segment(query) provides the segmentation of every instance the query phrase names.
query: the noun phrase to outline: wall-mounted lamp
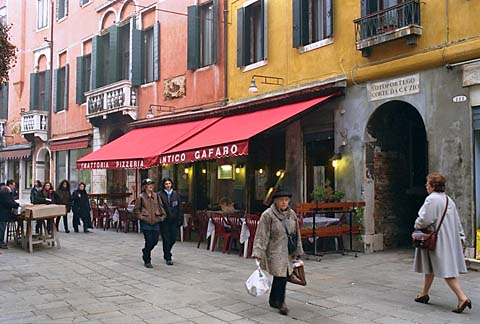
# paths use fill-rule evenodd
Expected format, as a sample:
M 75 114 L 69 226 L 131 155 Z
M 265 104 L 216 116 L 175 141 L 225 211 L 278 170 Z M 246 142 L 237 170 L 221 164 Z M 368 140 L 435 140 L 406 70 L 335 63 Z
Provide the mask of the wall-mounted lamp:
M 276 171 L 276 176 L 278 177 L 282 177 L 284 175 L 285 171 L 286 170 L 281 169 Z
M 341 153 L 338 153 L 338 152 L 334 154 L 331 159 L 332 167 L 335 168 L 337 167 L 338 163 L 338 162 L 342 157 Z
M 149 108 L 148 112 L 147 110 L 146 118 L 147 118 L 149 119 L 154 117 L 154 115 L 152 109 L 153 108 Z
M 259 174 L 263 174 L 264 170 L 261 168 L 258 170 Z
M 235 169 L 235 173 L 238 174 L 240 174 L 241 170 L 244 166 L 241 164 L 237 164 Z
M 201 174 L 206 174 L 207 172 L 207 171 L 204 167 L 201 172 L 203 173 Z
M 184 169 L 184 173 L 187 174 L 189 174 L 189 167 L 185 167 Z
M 269 76 L 261 75 L 253 75 L 251 79 L 249 89 L 248 88 L 249 93 L 257 93 L 258 89 L 256 85 L 255 78 L 260 79 L 262 84 L 277 85 L 282 86 L 284 81 L 284 79 L 282 78 Z

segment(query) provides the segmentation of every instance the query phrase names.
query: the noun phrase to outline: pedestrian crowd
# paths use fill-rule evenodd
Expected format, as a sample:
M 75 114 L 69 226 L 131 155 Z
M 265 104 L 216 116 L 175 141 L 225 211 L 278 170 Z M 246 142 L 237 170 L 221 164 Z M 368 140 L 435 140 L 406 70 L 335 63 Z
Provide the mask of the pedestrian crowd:
M 418 295 L 414 298 L 415 302 L 426 304 L 430 301 L 429 292 L 435 277 L 442 278 L 456 295 L 458 302 L 452 312 L 461 313 L 467 308 L 472 308 L 472 301 L 464 293 L 460 286 L 459 275 L 467 272 L 463 251 L 465 237 L 455 202 L 445 193 L 446 181 L 444 176 L 438 173 L 432 173 L 427 176 L 426 187 L 428 195 L 418 213 L 414 228 L 425 233 L 436 233 L 435 249 L 416 248 L 414 262 L 414 271 L 424 274 L 424 283 Z M 288 315 L 288 309 L 285 303 L 286 286 L 293 272 L 293 263 L 303 255 L 303 250 L 298 218 L 295 212 L 289 205 L 292 194 L 286 190 L 278 188 L 273 194 L 271 205 L 261 214 L 254 241 L 252 255 L 258 262 L 259 267 L 273 276 L 269 299 L 270 306 L 279 310 L 282 315 Z M 152 252 L 162 236 L 163 258 L 167 265 L 173 266 L 172 249 L 176 240 L 178 227 L 184 222 L 180 196 L 173 188 L 174 182 L 169 178 L 162 178 L 159 193 L 153 190 L 154 180 L 147 178 L 142 180 L 142 190 L 135 202 L 134 213 L 140 222 L 140 228 L 144 236 L 144 245 L 142 249 L 142 259 L 146 268 L 152 268 Z M 37 180 L 31 191 L 30 199 L 33 204 L 61 204 L 66 206 L 66 214 L 56 219 L 57 228 L 62 217 L 65 232 L 69 234 L 67 214 L 73 210 L 73 227 L 75 232 L 79 232 L 78 227 L 83 223 L 83 231 L 87 234 L 92 227 L 90 204 L 84 182 L 80 183 L 75 191 L 70 192 L 70 183 L 66 180 L 61 181 L 56 191 L 48 180 L 43 185 Z M 7 248 L 4 239 L 6 223 L 12 220 L 12 209 L 20 207 L 14 199 L 15 180 L 8 180 L 6 184 L 0 184 L 0 248 Z M 221 205 L 231 209 L 232 204 L 230 200 L 224 198 Z M 49 231 L 53 224 L 47 224 Z

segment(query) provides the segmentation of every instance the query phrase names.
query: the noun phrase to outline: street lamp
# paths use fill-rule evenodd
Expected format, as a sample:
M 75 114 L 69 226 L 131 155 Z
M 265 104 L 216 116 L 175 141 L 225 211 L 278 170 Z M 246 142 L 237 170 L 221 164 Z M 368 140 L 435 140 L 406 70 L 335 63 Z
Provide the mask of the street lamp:
M 260 83 L 265 84 L 282 86 L 284 81 L 284 79 L 282 78 L 270 76 L 262 75 L 253 75 L 250 81 L 250 85 L 248 89 L 249 93 L 257 93 L 258 91 L 258 87 L 257 89 L 255 78 L 260 79 Z

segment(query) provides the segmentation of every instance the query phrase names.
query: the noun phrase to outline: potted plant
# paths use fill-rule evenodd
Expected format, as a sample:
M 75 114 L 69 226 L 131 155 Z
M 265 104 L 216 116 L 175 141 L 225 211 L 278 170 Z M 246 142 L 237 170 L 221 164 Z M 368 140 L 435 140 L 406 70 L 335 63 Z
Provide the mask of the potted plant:
M 328 179 L 323 187 L 316 187 L 311 194 L 314 202 L 318 203 L 323 202 L 327 203 L 330 202 L 339 202 L 344 198 L 345 194 L 344 192 L 340 191 L 336 191 L 333 189 L 329 180 Z

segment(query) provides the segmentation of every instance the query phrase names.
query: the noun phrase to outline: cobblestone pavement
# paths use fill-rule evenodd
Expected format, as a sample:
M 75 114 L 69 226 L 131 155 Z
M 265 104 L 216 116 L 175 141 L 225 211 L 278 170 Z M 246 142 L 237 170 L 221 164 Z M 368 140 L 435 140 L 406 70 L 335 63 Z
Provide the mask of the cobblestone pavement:
M 320 261 L 306 260 L 307 287 L 302 287 L 289 284 L 287 288 L 287 303 L 290 309 L 289 317 L 283 316 L 268 306 L 267 297 L 251 297 L 246 292 L 243 283 L 255 268 L 253 260 L 206 250 L 204 243 L 199 250 L 193 242 L 177 243 L 174 248 L 174 266 L 168 266 L 162 261 L 160 244 L 153 252 L 153 269 L 144 269 L 140 254 L 143 241 L 142 234 L 95 230 L 92 234 L 60 232 L 62 248 L 37 247 L 32 255 L 12 246 L 7 250 L 1 250 L 0 261 L 0 323 L 183 323 L 213 324 L 218 323 L 323 323 L 395 323 L 480 323 L 480 272 L 471 272 L 461 277 L 463 286 L 473 301 L 473 309 L 459 315 L 451 312 L 456 300 L 443 281 L 437 280 L 432 288 L 430 305 L 416 304 L 413 299 L 423 278 L 411 271 L 413 251 L 395 251 L 358 256 L 329 254 Z

